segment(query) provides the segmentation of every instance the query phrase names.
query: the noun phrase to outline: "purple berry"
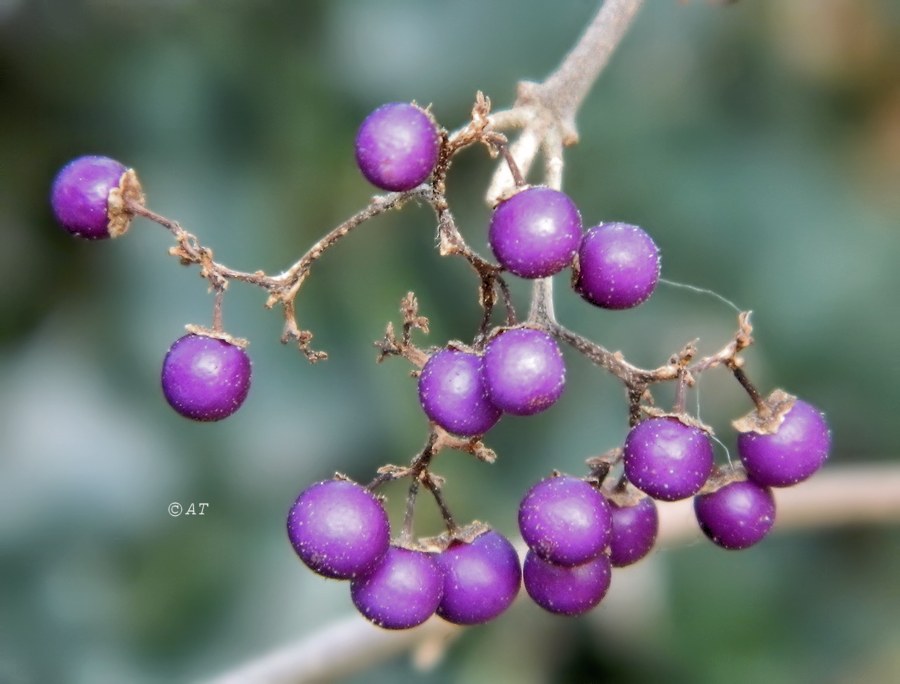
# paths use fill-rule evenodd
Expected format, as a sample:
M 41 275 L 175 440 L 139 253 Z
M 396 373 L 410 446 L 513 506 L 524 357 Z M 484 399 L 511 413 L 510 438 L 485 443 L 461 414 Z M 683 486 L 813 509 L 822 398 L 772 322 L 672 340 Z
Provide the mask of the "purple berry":
M 528 551 L 523 566 L 523 577 L 525 589 L 529 595 L 539 606 L 552 613 L 570 616 L 579 615 L 595 607 L 606 594 L 611 582 L 611 565 L 608 556 L 603 554 L 581 565 L 566 567 L 550 563 L 540 557 L 533 551 Z
M 181 415 L 197 421 L 216 421 L 230 416 L 242 405 L 249 391 L 251 379 L 251 362 L 246 352 L 242 347 L 217 338 L 196 334 L 188 334 L 175 341 L 167 352 L 162 367 L 161 380 L 163 392 L 169 404 Z
M 315 483 L 302 492 L 291 507 L 287 519 L 287 531 L 294 549 L 303 562 L 315 572 L 326 577 L 341 579 L 350 579 L 370 571 L 388 551 L 390 540 L 390 527 L 387 515 L 380 501 L 365 487 L 349 481 L 336 479 Z
M 623 567 L 634 563 L 646 556 L 652 548 L 656 540 L 659 524 L 657 506 L 651 497 L 642 497 L 636 504 L 620 506 L 611 500 L 612 532 L 610 544 L 610 561 L 614 567 Z
M 604 223 L 586 230 L 579 247 L 577 265 L 573 275 L 573 285 L 583 298 L 600 307 L 611 309 L 625 309 L 637 306 L 649 298 L 656 286 L 660 273 L 660 257 L 658 248 L 650 236 L 640 227 L 623 223 Z
M 562 192 L 544 186 L 535 186 L 521 191 L 499 204 L 493 211 L 489 229 L 489 243 L 496 258 L 505 269 L 523 278 L 539 278 L 549 276 L 559 272 L 571 264 L 577 250 L 582 232 L 582 223 L 580 213 L 572 200 Z
M 560 398 L 565 386 L 565 366 L 562 354 L 554 339 L 543 331 L 527 328 L 518 328 L 505 331 L 492 339 L 487 345 L 483 356 L 482 369 L 490 401 L 503 411 L 516 415 L 532 415 L 548 408 Z
M 433 554 L 391 546 L 378 564 L 370 572 L 351 580 L 351 596 L 354 604 L 363 616 L 378 626 L 388 629 L 406 629 L 419 625 L 433 615 L 440 601 L 443 590 L 443 575 L 434 558 Z
M 816 408 L 802 400 L 797 400 L 784 417 L 783 421 L 774 434 L 762 434 L 755 432 L 744 432 L 738 436 L 738 452 L 750 478 L 763 485 L 775 487 L 790 486 L 807 479 L 824 464 L 830 449 L 830 431 L 824 415 Z
M 427 416 L 439 426 L 452 433 L 463 436 L 476 436 L 487 432 L 501 417 L 502 411 L 489 401 L 481 372 L 481 358 L 476 354 L 450 349 L 442 349 L 429 357 L 420 374 L 418 384 L 419 400 Z
M 515 547 L 502 535 L 492 530 L 480 535 L 470 543 L 456 541 L 436 557 L 444 575 L 443 596 L 436 613 L 446 620 L 455 624 L 470 625 L 486 622 L 498 616 L 510 606 L 518 593 L 521 581 L 521 569 Z
M 775 503 L 771 490 L 750 480 L 744 480 L 728 483 L 712 492 L 697 495 L 694 500 L 695 513 L 703 533 L 718 546 L 732 550 L 744 549 L 759 542 L 772 528 L 775 518 Z
M 611 532 L 611 517 L 610 508 L 604 496 L 596 489 L 586 482 L 571 476 L 559 476 L 545 479 L 537 483 L 527 492 L 520 505 L 518 515 L 519 527 L 524 540 L 531 550 L 547 561 L 557 565 L 568 566 L 579 565 L 599 556 L 609 544 Z
M 73 235 L 92 240 L 115 237 L 120 233 L 114 230 L 110 232 L 109 200 L 111 191 L 119 188 L 120 182 L 128 169 L 119 162 L 104 156 L 83 156 L 73 160 L 61 169 L 54 180 L 51 192 L 51 205 L 56 219 L 65 230 Z
M 674 417 L 654 417 L 642 421 L 632 428 L 626 439 L 624 447 L 624 468 L 627 479 L 642 491 L 658 500 L 671 501 L 687 498 L 697 493 L 705 483 L 712 472 L 714 459 L 712 445 L 706 433 L 699 428 L 687 425 Z
M 432 173 L 438 160 L 440 148 L 440 140 L 437 127 L 429 114 L 416 105 L 397 102 L 380 106 L 367 116 L 359 128 L 355 143 L 355 152 L 358 165 L 364 176 L 375 186 L 385 190 L 400 191 L 410 190 L 424 181 Z

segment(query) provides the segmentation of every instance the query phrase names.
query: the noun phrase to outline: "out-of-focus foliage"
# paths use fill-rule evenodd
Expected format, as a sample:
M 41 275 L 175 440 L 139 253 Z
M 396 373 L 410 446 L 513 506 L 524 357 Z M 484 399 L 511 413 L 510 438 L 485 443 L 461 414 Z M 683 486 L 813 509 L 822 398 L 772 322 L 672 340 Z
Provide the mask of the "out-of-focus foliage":
M 212 301 L 198 275 L 166 256 L 169 235 L 142 221 L 121 241 L 92 244 L 73 240 L 53 225 L 47 206 L 48 184 L 61 164 L 79 153 L 108 154 L 139 170 L 153 209 L 181 221 L 235 268 L 278 271 L 373 194 L 352 163 L 352 135 L 365 114 L 383 101 L 416 99 L 451 129 L 463 123 L 478 88 L 501 107 L 512 102 L 516 80 L 547 75 L 595 10 L 595 2 L 289 2 L 285 0 L 0 0 L 0 669 L 1 682 L 172 682 L 215 673 L 352 611 L 347 587 L 317 578 L 300 566 L 285 539 L 283 516 L 298 490 L 338 469 L 364 481 L 384 462 L 404 462 L 423 444 L 425 424 L 403 361 L 375 365 L 372 344 L 411 288 L 434 326 L 429 343 L 471 337 L 478 322 L 475 283 L 464 264 L 436 256 L 432 215 L 422 207 L 379 218 L 321 261 L 299 299 L 299 316 L 332 359 L 315 367 L 278 342 L 279 316 L 262 308 L 263 293 L 235 284 L 225 300 L 228 331 L 250 339 L 255 375 L 250 397 L 238 415 L 217 425 L 192 425 L 166 407 L 157 385 L 161 356 L 187 323 L 209 323 Z M 900 459 L 897 441 L 900 245 L 900 7 L 889 0 L 744 0 L 730 4 L 650 1 L 579 115 L 581 143 L 568 152 L 564 184 L 589 223 L 619 219 L 643 225 L 662 247 L 664 277 L 713 289 L 754 312 L 758 345 L 747 353 L 747 370 L 764 390 L 780 385 L 827 410 L 833 426 L 835 465 Z M 660 551 L 644 564 L 651 581 L 620 629 L 610 630 L 601 606 L 591 617 L 563 622 L 524 602 L 514 614 L 466 634 L 422 682 L 492 681 L 885 682 L 900 670 L 900 535 L 890 528 L 776 535 L 753 550 L 731 554 L 705 544 Z M 501 455 L 492 468 L 448 452 L 437 463 L 458 517 L 485 519 L 514 534 L 516 504 L 527 486 L 554 467 L 580 474 L 582 459 L 619 444 L 627 429 L 621 390 L 608 376 L 569 355 L 570 389 L 552 411 L 533 419 L 504 418 L 488 439 Z M 734 313 L 714 299 L 664 287 L 634 312 L 597 311 L 568 293 L 561 277 L 557 311 L 563 322 L 644 364 L 657 364 L 694 336 L 710 352 L 731 334 Z M 487 217 L 482 195 L 493 166 L 481 150 L 470 150 L 451 169 L 450 196 L 467 237 L 482 250 Z M 736 384 L 713 373 L 700 384 L 702 415 L 733 448 L 728 421 L 748 408 Z M 413 677 L 406 659 L 361 674 L 354 682 L 393 682 Z M 172 518 L 165 511 L 170 501 L 210 503 L 205 516 Z M 419 532 L 434 533 L 438 525 L 426 501 Z M 393 515 L 403 492 L 391 489 Z M 524 310 L 527 290 L 513 287 Z

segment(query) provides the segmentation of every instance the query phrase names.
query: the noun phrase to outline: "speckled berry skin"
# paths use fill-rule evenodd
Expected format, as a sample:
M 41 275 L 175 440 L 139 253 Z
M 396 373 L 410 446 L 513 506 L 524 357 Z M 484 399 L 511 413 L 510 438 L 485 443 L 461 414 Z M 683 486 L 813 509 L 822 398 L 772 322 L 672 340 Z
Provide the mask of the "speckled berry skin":
M 521 566 L 515 549 L 506 537 L 492 530 L 480 535 L 470 543 L 456 542 L 436 556 L 444 577 L 443 595 L 436 613 L 444 619 L 455 624 L 468 625 L 484 623 L 498 616 L 510 606 L 518 593 L 521 583 Z
M 385 555 L 370 572 L 351 580 L 351 596 L 354 604 L 363 616 L 375 624 L 386 629 L 406 629 L 419 625 L 433 615 L 440 601 L 443 591 L 443 575 L 432 554 L 420 551 L 391 546 Z
M 766 536 L 774 524 L 776 508 L 771 489 L 749 480 L 739 480 L 726 484 L 713 492 L 697 495 L 694 499 L 694 506 L 696 517 L 703 533 L 718 546 L 731 550 L 745 549 L 757 543 Z
M 626 476 L 637 488 L 658 500 L 671 501 L 687 498 L 697 493 L 706 482 L 713 470 L 714 456 L 712 446 L 708 436 L 699 428 L 687 425 L 673 417 L 653 417 L 640 422 L 630 430 L 624 445 L 624 468 Z
M 632 564 L 645 557 L 653 547 L 657 538 L 659 522 L 657 506 L 651 497 L 642 497 L 635 505 L 621 506 L 611 501 L 612 532 L 609 549 L 611 562 L 614 567 L 624 567 Z
M 562 475 L 544 479 L 533 486 L 521 501 L 518 514 L 519 527 L 523 538 L 530 549 L 545 560 L 557 565 L 568 566 L 580 565 L 602 554 L 610 542 L 612 522 L 610 508 L 604 496 L 595 488 L 586 482 L 572 476 Z
M 533 551 L 528 551 L 523 566 L 523 578 L 526 591 L 536 604 L 548 611 L 560 615 L 571 616 L 580 615 L 595 607 L 606 596 L 611 580 L 611 566 L 609 558 L 605 555 L 601 555 L 581 565 L 566 567 L 550 563 L 540 557 Z
M 774 434 L 762 434 L 754 432 L 746 432 L 739 435 L 738 440 L 739 455 L 750 478 L 763 485 L 775 487 L 783 487 L 796 484 L 808 478 L 821 468 L 828 456 L 831 443 L 830 431 L 824 415 L 818 409 L 806 402 L 798 399 L 784 417 L 783 421 Z
M 123 175 L 127 170 L 125 166 L 115 160 L 102 156 L 82 156 L 71 161 L 59 171 L 53 183 L 51 191 L 51 206 L 56 219 L 63 228 L 72 235 L 91 240 L 105 239 L 111 237 L 108 227 L 108 200 L 110 191 L 118 187 Z
M 245 350 L 239 346 L 213 337 L 195 334 L 188 334 L 176 340 L 167 352 L 162 366 L 161 383 L 164 395 L 169 404 L 182 416 L 197 421 L 217 421 L 232 415 L 244 403 L 249 391 L 251 380 L 251 362 Z
M 390 527 L 387 515 L 380 501 L 366 488 L 353 482 L 335 479 L 315 483 L 302 492 L 291 507 L 287 519 L 287 532 L 292 545 L 300 559 L 313 571 L 326 577 L 338 579 L 351 579 L 372 570 L 387 552 L 390 544 Z
M 582 223 L 580 214 L 574 202 L 562 192 L 543 186 L 534 186 L 521 191 L 501 203 L 494 209 L 489 228 L 489 244 L 497 260 L 505 269 L 518 276 L 531 279 L 550 276 L 561 271 L 572 263 L 582 234 Z
M 555 341 L 545 332 L 528 328 L 506 330 L 490 340 L 485 349 L 482 365 L 482 370 L 490 401 L 501 410 L 514 415 L 532 415 L 547 409 L 559 399 L 565 387 L 565 365 L 562 353 Z
M 579 246 L 577 265 L 573 273 L 573 284 L 577 292 L 586 300 L 600 307 L 619 310 L 635 307 L 648 299 L 656 287 L 660 273 L 660 257 L 658 248 L 650 236 L 640 227 L 623 223 L 604 223 L 586 230 Z
M 481 358 L 476 354 L 450 349 L 443 349 L 430 356 L 422 369 L 418 382 L 418 393 L 421 406 L 430 420 L 451 433 L 463 436 L 475 436 L 486 433 L 501 417 L 502 411 L 489 401 L 481 370 Z
M 410 190 L 426 180 L 431 174 L 438 160 L 440 148 L 440 139 L 436 125 L 428 113 L 413 104 L 396 102 L 380 106 L 367 116 L 359 128 L 355 142 L 355 154 L 359 168 L 368 181 L 377 187 L 385 190 L 400 191 Z

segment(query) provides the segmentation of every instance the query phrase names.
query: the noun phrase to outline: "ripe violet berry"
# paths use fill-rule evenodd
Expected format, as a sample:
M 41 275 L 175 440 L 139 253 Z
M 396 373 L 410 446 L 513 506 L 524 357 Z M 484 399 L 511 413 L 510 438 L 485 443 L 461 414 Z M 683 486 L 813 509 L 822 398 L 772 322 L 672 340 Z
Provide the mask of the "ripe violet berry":
M 51 189 L 51 206 L 56 220 L 70 234 L 83 238 L 93 240 L 117 237 L 127 230 L 129 221 L 121 209 L 123 191 L 136 199 L 141 197 L 140 187 L 134 174 L 118 161 L 102 156 L 82 156 L 71 161 L 58 172 Z
M 687 498 L 697 493 L 707 481 L 713 469 L 714 457 L 711 442 L 705 432 L 697 427 L 690 426 L 673 417 L 653 417 L 640 422 L 630 430 L 624 445 L 624 470 L 627 478 L 640 490 L 658 500 L 671 501 Z
M 403 191 L 414 188 L 430 176 L 438 160 L 440 148 L 440 139 L 437 127 L 430 114 L 413 104 L 396 102 L 383 105 L 368 115 L 359 128 L 355 143 L 356 160 L 362 173 L 373 185 L 384 190 Z
M 582 233 L 582 223 L 580 213 L 572 200 L 562 192 L 544 186 L 534 186 L 521 191 L 499 204 L 493 211 L 489 229 L 489 244 L 499 263 L 507 270 L 523 278 L 539 278 L 549 276 L 559 272 L 571 264 L 577 250 Z
M 603 554 L 581 565 L 565 567 L 553 564 L 545 560 L 531 550 L 527 553 L 523 566 L 523 577 L 525 589 L 534 602 L 549 612 L 562 615 L 573 616 L 586 612 L 599 604 L 607 592 L 611 581 L 611 566 L 609 557 Z
M 822 466 L 827 458 L 831 441 L 829 428 L 823 413 L 808 403 L 798 399 L 785 415 L 775 434 L 762 434 L 751 431 L 741 433 L 738 438 L 738 451 L 749 477 L 760 484 L 775 487 L 783 487 L 796 484 L 808 478 Z
M 611 534 L 611 517 L 610 508 L 604 496 L 595 488 L 583 480 L 570 476 L 559 476 L 545 479 L 534 485 L 526 494 L 519 507 L 518 520 L 522 537 L 531 550 L 545 560 L 556 565 L 567 566 L 581 565 L 603 553 L 609 543 Z
M 583 298 L 600 307 L 611 309 L 625 309 L 637 306 L 649 298 L 656 286 L 660 273 L 660 259 L 659 250 L 650 236 L 640 227 L 623 223 L 604 223 L 587 230 L 580 243 L 576 265 L 573 274 L 573 285 Z
M 351 596 L 354 604 L 363 616 L 378 626 L 388 629 L 406 629 L 419 625 L 430 617 L 438 607 L 443 591 L 443 575 L 432 554 L 420 551 L 391 546 L 383 558 L 371 571 L 352 580 L 351 585 Z
M 350 481 L 335 479 L 315 483 L 302 492 L 291 507 L 287 519 L 288 536 L 298 556 L 314 572 L 329 578 L 350 579 L 372 570 L 387 552 L 390 544 L 390 527 L 387 515 L 380 501 L 366 488 Z
M 481 358 L 476 354 L 450 349 L 442 349 L 429 357 L 422 370 L 418 382 L 418 392 L 421 405 L 429 419 L 451 433 L 463 436 L 476 436 L 487 432 L 501 417 L 502 411 L 489 401 L 486 388 L 481 373 Z
M 455 624 L 470 625 L 486 622 L 498 616 L 510 606 L 518 593 L 521 582 L 521 569 L 518 556 L 513 545 L 502 535 L 492 530 L 481 534 L 470 543 L 454 542 L 436 557 L 444 575 L 443 596 L 436 613 L 446 620 Z
M 610 561 L 614 567 L 622 567 L 630 565 L 645 557 L 651 550 L 656 540 L 659 524 L 657 506 L 651 497 L 642 497 L 636 504 L 619 506 L 615 501 L 610 501 L 612 524 L 612 531 L 610 543 Z
M 532 415 L 547 409 L 559 399 L 565 387 L 565 366 L 562 354 L 556 342 L 545 332 L 529 328 L 517 328 L 505 331 L 495 337 L 487 344 L 482 361 L 482 370 L 490 401 L 502 410 L 515 415 Z
M 702 531 L 709 539 L 722 548 L 733 550 L 744 549 L 757 543 L 769 532 L 775 522 L 775 502 L 770 489 L 749 480 L 731 481 L 712 492 L 697 495 L 694 499 L 695 514 Z
M 192 333 L 179 338 L 168 350 L 162 366 L 161 380 L 163 392 L 169 404 L 181 415 L 197 421 L 216 421 L 230 416 L 242 405 L 249 391 L 251 379 L 251 362 L 246 352 L 242 347 L 218 338 Z

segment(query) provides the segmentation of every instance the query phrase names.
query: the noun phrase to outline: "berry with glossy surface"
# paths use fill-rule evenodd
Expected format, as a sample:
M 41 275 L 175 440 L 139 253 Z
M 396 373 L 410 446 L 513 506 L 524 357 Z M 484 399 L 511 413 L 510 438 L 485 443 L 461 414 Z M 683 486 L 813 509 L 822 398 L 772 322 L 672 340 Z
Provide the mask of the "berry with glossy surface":
M 771 490 L 750 480 L 742 480 L 728 483 L 712 492 L 697 495 L 694 500 L 695 514 L 702 531 L 708 538 L 720 547 L 731 550 L 745 549 L 759 542 L 771 529 L 775 520 L 775 503 Z
M 690 426 L 673 417 L 653 417 L 640 422 L 630 430 L 624 445 L 624 468 L 626 476 L 637 488 L 656 499 L 670 501 L 687 498 L 697 493 L 709 478 L 713 468 L 714 456 L 711 442 L 706 433 L 698 427 Z
M 556 614 L 571 616 L 582 614 L 599 604 L 607 592 L 611 581 L 611 565 L 608 556 L 603 554 L 581 565 L 565 567 L 553 564 L 543 559 L 532 550 L 527 553 L 523 566 L 523 578 L 525 589 L 534 602 L 546 610 Z
M 494 209 L 489 228 L 489 244 L 499 263 L 507 270 L 523 278 L 541 278 L 557 273 L 571 264 L 577 250 L 582 233 L 582 223 L 580 213 L 572 200 L 562 192 L 544 186 L 536 186 L 521 191 L 501 203 Z
M 432 554 L 420 551 L 391 546 L 378 564 L 370 572 L 351 580 L 351 596 L 354 604 L 361 614 L 376 625 L 388 629 L 406 629 L 419 625 L 433 615 L 440 601 L 443 590 L 443 575 Z
M 624 567 L 632 564 L 645 557 L 653 547 L 657 537 L 659 523 L 657 506 L 651 497 L 643 497 L 633 505 L 620 506 L 611 500 L 612 533 L 609 547 L 611 564 L 615 567 Z
M 659 250 L 650 236 L 640 227 L 623 223 L 604 223 L 587 230 L 579 244 L 577 265 L 573 277 L 573 286 L 583 298 L 600 307 L 611 309 L 625 309 L 635 307 L 648 299 L 656 287 L 660 273 L 660 261 Z
M 562 354 L 556 342 L 545 332 L 529 328 L 518 328 L 505 331 L 493 338 L 486 346 L 482 364 L 482 370 L 490 401 L 501 410 L 516 415 L 531 415 L 545 410 L 558 400 L 565 387 L 565 366 Z
M 563 475 L 542 480 L 533 486 L 526 494 L 520 504 L 518 518 L 521 534 L 528 547 L 546 561 L 557 565 L 568 566 L 579 565 L 599 556 L 609 544 L 611 533 L 611 515 L 610 508 L 604 496 L 590 484 L 575 477 Z
M 369 114 L 359 128 L 355 142 L 355 154 L 359 168 L 368 181 L 377 187 L 385 190 L 400 191 L 411 190 L 430 176 L 438 160 L 440 148 L 440 139 L 436 125 L 429 114 L 414 104 L 396 102 L 382 105 Z
M 806 402 L 798 399 L 785 415 L 775 434 L 762 434 L 755 432 L 744 432 L 738 436 L 738 449 L 741 459 L 750 478 L 763 485 L 777 487 L 791 486 L 805 480 L 821 468 L 828 456 L 831 440 L 829 428 L 824 416 L 818 409 Z
M 500 419 L 502 411 L 489 401 L 481 370 L 481 358 L 476 354 L 450 349 L 443 349 L 430 356 L 422 369 L 418 382 L 418 393 L 421 406 L 430 419 L 449 432 L 463 436 L 476 436 L 486 432 Z
M 59 171 L 53 183 L 51 193 L 51 205 L 56 219 L 63 228 L 72 235 L 93 240 L 112 237 L 109 228 L 108 203 L 110 192 L 118 187 L 121 180 L 127 169 L 120 162 L 104 156 L 82 156 L 71 161 Z
M 470 543 L 454 542 L 436 558 L 444 576 L 443 595 L 436 613 L 447 621 L 457 624 L 468 625 L 484 623 L 498 616 L 510 606 L 518 593 L 521 582 L 521 569 L 517 553 L 507 538 L 493 530 L 481 534 Z
M 302 561 L 315 572 L 326 577 L 338 579 L 351 579 L 372 569 L 387 552 L 390 544 L 390 527 L 388 517 L 380 501 L 367 488 L 349 481 L 336 479 L 315 483 L 302 492 L 290 508 L 287 519 L 288 536 L 295 551 Z
M 162 390 L 168 403 L 182 416 L 199 421 L 216 421 L 230 416 L 243 404 L 249 391 L 251 380 L 251 362 L 245 350 L 239 346 L 220 339 L 204 335 L 188 334 L 175 341 L 168 351 L 163 362 L 161 377 Z

